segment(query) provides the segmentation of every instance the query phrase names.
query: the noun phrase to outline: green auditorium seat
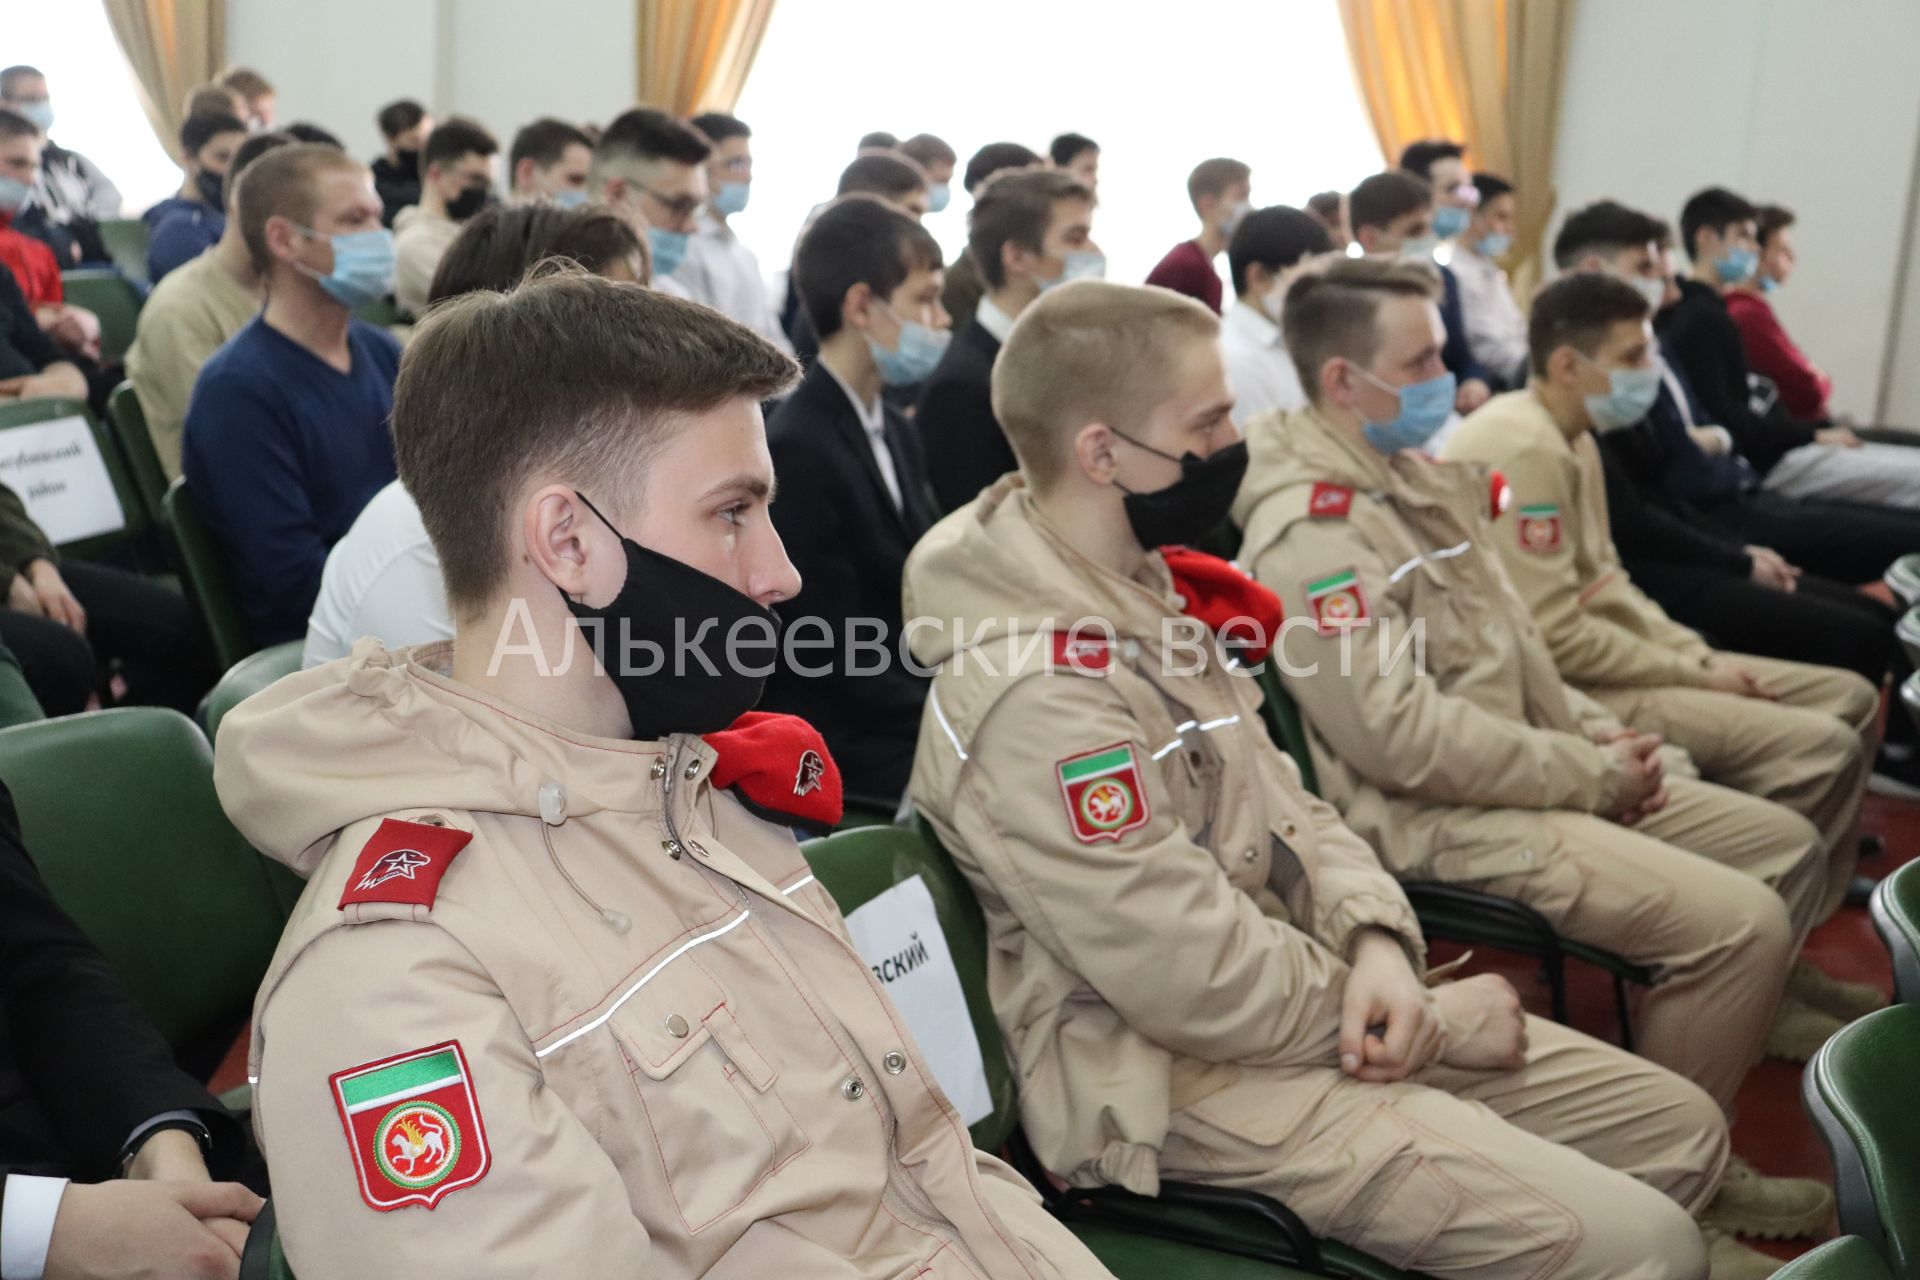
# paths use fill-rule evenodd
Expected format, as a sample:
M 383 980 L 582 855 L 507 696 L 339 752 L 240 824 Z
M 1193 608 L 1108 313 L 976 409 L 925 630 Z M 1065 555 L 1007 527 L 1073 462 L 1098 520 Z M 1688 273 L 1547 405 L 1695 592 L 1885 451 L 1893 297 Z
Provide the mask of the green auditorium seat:
M 117 272 L 109 269 L 90 268 L 62 272 L 62 288 L 67 302 L 94 312 L 98 316 L 101 327 L 101 354 L 103 362 L 110 363 L 120 360 L 133 343 L 138 319 L 144 300 L 138 288 Z
M 1896 1002 L 1920 1006 L 1920 862 L 1910 862 L 1879 882 L 1869 901 L 1871 918 L 1890 955 L 1894 978 Z
M 1604 950 L 1560 936 L 1546 917 L 1528 905 L 1460 885 L 1425 881 L 1403 881 L 1403 887 L 1428 937 L 1522 954 L 1540 960 L 1549 986 L 1552 1017 L 1563 1024 L 1569 1021 L 1565 974 L 1565 958 L 1576 957 L 1607 972 L 1612 979 L 1622 1045 L 1630 1050 L 1634 1043 L 1626 987 L 1629 982 L 1647 986 L 1653 979 L 1651 971 Z M 1294 759 L 1309 790 L 1319 794 L 1305 727 L 1296 705 L 1284 688 L 1272 661 L 1260 668 L 1258 678 L 1263 698 L 1263 714 L 1272 740 Z
M 1787 1263 L 1774 1274 L 1773 1280 L 1894 1280 L 1884 1261 L 1869 1243 L 1856 1236 L 1844 1236 L 1825 1243 Z
M 264 861 L 229 823 L 214 792 L 211 751 L 203 735 L 183 714 L 160 708 L 116 708 L 0 730 L 0 773 L 17 803 L 25 841 L 56 898 L 101 948 L 135 999 L 177 1050 L 210 1050 L 216 1063 L 246 1015 L 278 940 L 285 912 L 271 888 Z
M 917 876 L 926 885 L 955 965 L 985 1069 L 993 1111 L 971 1127 L 976 1147 L 1007 1152 L 1070 1229 L 1081 1235 L 1122 1280 L 1169 1277 L 1276 1278 L 1302 1274 L 1397 1280 L 1409 1275 L 1336 1242 L 1316 1239 L 1280 1202 L 1252 1192 L 1168 1182 L 1158 1198 L 1141 1197 L 1117 1188 L 1057 1190 L 1039 1167 L 1020 1131 L 1016 1075 L 986 991 L 988 942 L 983 914 L 968 884 L 923 819 L 908 825 L 852 828 L 802 845 L 814 873 L 845 914 Z
M 1920 604 L 1920 552 L 1904 554 L 1887 569 L 1883 580 L 1903 605 L 1910 608 Z
M 84 559 L 118 553 L 147 536 L 153 527 L 117 445 L 108 429 L 98 421 L 82 401 L 54 398 L 37 398 L 25 400 L 0 400 L 0 452 L 7 452 L 7 436 L 13 431 L 74 417 L 84 418 L 94 448 L 106 472 L 122 513 L 121 527 L 60 541 L 57 530 L 51 531 L 62 554 Z
M 203 699 L 198 709 L 197 717 L 209 741 L 216 741 L 219 724 L 226 714 L 243 701 L 284 676 L 301 669 L 304 641 L 287 641 L 249 655 L 229 669 Z
M 1920 1005 L 1897 1004 L 1860 1018 L 1834 1034 L 1817 1052 L 1803 1074 L 1803 1094 L 1806 1108 L 1828 1149 L 1835 1171 L 1835 1188 L 1841 1230 L 1870 1242 L 1897 1276 L 1920 1276 L 1920 1110 L 1913 1105 L 1915 1082 L 1920 1080 Z
M 146 262 L 149 243 L 149 233 L 145 222 L 138 218 L 105 219 L 97 224 L 101 238 L 114 264 L 130 278 L 145 283 L 147 274 Z
M 107 420 L 127 466 L 132 483 L 150 519 L 156 523 L 165 523 L 164 498 L 169 482 L 145 419 L 143 409 L 131 382 L 123 381 L 110 395 L 107 405 Z
M 248 625 L 232 587 L 225 553 L 213 531 L 207 526 L 183 478 L 174 482 L 164 495 L 164 509 L 180 558 L 181 571 L 190 594 L 197 604 L 211 640 L 217 663 L 228 670 L 255 650 Z

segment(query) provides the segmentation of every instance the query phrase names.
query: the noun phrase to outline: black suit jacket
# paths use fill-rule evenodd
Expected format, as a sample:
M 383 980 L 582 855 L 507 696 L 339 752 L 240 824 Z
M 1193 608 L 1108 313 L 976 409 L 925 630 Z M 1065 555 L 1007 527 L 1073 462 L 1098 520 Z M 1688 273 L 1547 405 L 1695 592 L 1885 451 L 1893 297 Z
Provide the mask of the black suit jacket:
M 1744 342 L 1719 293 L 1694 279 L 1681 281 L 1681 299 L 1656 318 L 1656 328 L 1665 351 L 1680 364 L 1693 391 L 1709 416 L 1704 421 L 1727 428 L 1738 450 L 1762 473 L 1769 471 L 1786 452 L 1813 442 L 1816 427 L 1792 420 L 1778 404 L 1766 414 L 1754 414 L 1750 402 L 1749 371 Z
M 894 410 L 885 409 L 887 443 L 904 498 L 904 510 L 893 503 L 858 412 L 831 373 L 817 362 L 768 424 L 768 440 L 779 488 L 771 516 L 802 579 L 801 594 L 778 608 L 790 631 L 804 617 L 824 621 L 833 647 L 801 647 L 792 653 L 799 667 L 832 667 L 828 674 L 808 676 L 782 662 L 769 681 L 761 706 L 802 716 L 822 732 L 840 768 L 848 798 L 892 806 L 906 790 L 927 682 L 906 669 L 900 658 L 902 572 L 908 552 L 933 521 L 925 462 L 912 431 Z M 879 619 L 889 656 L 886 672 L 854 675 L 848 669 L 847 645 L 850 621 L 857 618 Z M 861 670 L 877 665 L 878 658 L 869 649 L 855 656 Z M 800 637 L 810 643 L 821 635 L 811 625 Z M 862 627 L 857 639 L 874 641 L 873 627 Z
M 943 512 L 956 511 L 1018 464 L 992 409 L 990 383 L 992 366 L 1002 344 L 975 319 L 970 319 L 958 332 L 923 391 L 915 417 L 935 495 Z
M 53 898 L 24 847 L 13 800 L 0 783 L 0 1185 L 7 1173 L 49 1174 L 96 1181 L 116 1174 L 124 1143 L 136 1127 L 164 1111 L 193 1111 L 215 1140 L 210 1168 L 216 1178 L 236 1176 L 250 1154 L 243 1130 L 203 1085 L 178 1068 L 167 1044 L 125 990 L 100 951 Z

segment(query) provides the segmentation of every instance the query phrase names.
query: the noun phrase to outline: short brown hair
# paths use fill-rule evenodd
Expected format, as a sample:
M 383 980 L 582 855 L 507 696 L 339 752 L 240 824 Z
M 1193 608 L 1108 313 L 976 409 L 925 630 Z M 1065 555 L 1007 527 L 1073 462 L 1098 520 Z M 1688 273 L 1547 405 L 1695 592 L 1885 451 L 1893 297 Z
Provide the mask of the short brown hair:
M 249 102 L 260 97 L 275 94 L 274 86 L 260 73 L 250 68 L 242 67 L 231 67 L 220 76 L 219 83 L 242 94 Z
M 1065 170 L 1036 167 L 998 171 L 981 185 L 969 215 L 968 247 L 988 288 L 997 289 L 1006 284 L 1002 246 L 1009 242 L 1039 253 L 1056 203 L 1069 198 L 1093 202 L 1093 192 Z
M 639 236 L 627 219 L 604 205 L 565 209 L 543 203 L 489 207 L 467 222 L 438 264 L 427 294 L 430 304 L 477 290 L 509 291 L 518 285 L 531 267 L 549 258 L 565 259 L 599 276 L 614 262 L 628 261 L 641 284 L 649 280 L 648 259 Z
M 1593 356 L 1614 324 L 1646 320 L 1651 307 L 1639 290 L 1610 274 L 1599 272 L 1570 272 L 1548 285 L 1535 296 L 1529 316 L 1528 335 L 1531 371 L 1537 376 L 1545 374 L 1548 361 L 1559 348 L 1570 346 L 1584 355 Z
M 1378 312 L 1383 301 L 1397 296 L 1433 300 L 1440 295 L 1438 271 L 1422 263 L 1365 259 L 1338 259 L 1321 271 L 1303 274 L 1289 287 L 1281 316 L 1286 347 L 1309 399 L 1318 400 L 1319 372 L 1328 360 L 1339 356 L 1362 366 L 1371 363 L 1379 348 Z
M 990 374 L 992 407 L 1031 485 L 1045 488 L 1064 468 L 1070 436 L 1089 423 L 1102 422 L 1121 430 L 1133 430 L 1159 403 L 1173 372 L 1179 336 L 1209 341 L 1217 339 L 1220 320 L 1207 306 L 1168 289 L 1083 279 L 1050 290 L 1021 312 Z
M 1760 206 L 1756 211 L 1756 232 L 1759 245 L 1764 249 L 1777 232 L 1791 228 L 1796 222 L 1796 216 L 1792 211 L 1782 206 L 1769 204 Z
M 317 177 L 328 170 L 364 170 L 364 166 L 334 146 L 318 143 L 291 143 L 262 155 L 249 167 L 233 202 L 253 269 L 265 278 L 272 266 L 272 256 L 267 244 L 266 223 L 274 216 L 282 216 L 302 226 L 310 226 L 319 202 Z
M 1364 179 L 1351 191 L 1348 201 L 1349 222 L 1355 232 L 1364 227 L 1383 228 L 1406 214 L 1432 205 L 1434 200 L 1431 184 L 1423 177 L 1404 170 L 1389 170 Z
M 957 164 L 957 154 L 951 146 L 940 137 L 927 133 L 920 133 L 898 144 L 897 150 L 928 170 L 943 164 L 950 166 Z
M 1187 183 L 1189 197 L 1197 211 L 1199 199 L 1207 195 L 1220 195 L 1238 183 L 1251 181 L 1251 168 L 1243 162 L 1229 158 L 1214 158 L 1203 161 L 1191 171 Z
M 222 84 L 209 84 L 195 88 L 189 92 L 184 101 L 183 118 L 201 115 L 238 116 L 247 106 L 236 91 Z
M 430 310 L 403 355 L 394 395 L 392 430 L 399 475 L 416 503 L 441 564 L 448 601 L 457 619 L 479 614 L 508 575 L 510 509 L 528 483 L 546 476 L 602 494 L 627 489 L 678 427 L 678 416 L 701 413 L 738 398 L 763 401 L 792 385 L 798 366 L 759 335 L 705 306 L 569 268 L 539 272 L 508 294 L 475 291 Z

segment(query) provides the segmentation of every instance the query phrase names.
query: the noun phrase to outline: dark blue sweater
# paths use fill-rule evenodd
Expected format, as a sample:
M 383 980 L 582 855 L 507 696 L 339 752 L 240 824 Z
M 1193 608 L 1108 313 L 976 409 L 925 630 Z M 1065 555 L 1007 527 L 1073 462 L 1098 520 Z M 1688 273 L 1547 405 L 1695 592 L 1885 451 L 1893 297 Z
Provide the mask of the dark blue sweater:
M 396 477 L 389 425 L 400 346 L 385 330 L 356 321 L 350 323 L 351 373 L 341 373 L 266 323 L 263 315 L 251 321 L 207 360 L 194 387 L 184 425 L 183 470 L 194 498 L 223 545 L 255 643 L 264 646 L 303 636 L 327 554 L 375 493 Z

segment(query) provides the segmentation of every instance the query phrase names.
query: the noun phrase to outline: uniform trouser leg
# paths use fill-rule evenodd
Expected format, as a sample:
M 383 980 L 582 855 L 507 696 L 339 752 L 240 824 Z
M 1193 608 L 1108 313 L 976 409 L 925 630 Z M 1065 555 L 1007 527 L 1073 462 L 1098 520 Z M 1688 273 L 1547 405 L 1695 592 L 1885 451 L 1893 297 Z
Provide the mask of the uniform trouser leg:
M 1814 920 L 1825 920 L 1841 902 L 1857 861 L 1857 820 L 1865 783 L 1878 747 L 1878 693 L 1864 679 L 1837 669 L 1740 655 L 1780 700 L 1768 701 L 1694 688 L 1594 689 L 1588 691 L 1634 729 L 1659 733 L 1687 751 L 1705 778 L 1729 788 L 1777 802 L 1807 817 L 1820 831 L 1828 854 L 1826 885 Z
M 1436 1066 L 1399 1085 L 1365 1085 L 1330 1069 L 1245 1069 L 1237 1083 L 1174 1115 L 1160 1165 L 1166 1177 L 1258 1190 L 1282 1200 L 1315 1230 L 1404 1268 L 1438 1276 L 1470 1275 L 1498 1280 L 1564 1280 L 1705 1277 L 1705 1253 L 1693 1217 L 1716 1191 L 1727 1157 L 1726 1129 L 1716 1106 L 1702 1091 L 1651 1063 L 1544 1020 L 1530 1019 L 1527 1065 L 1513 1072 L 1474 1072 Z
M 1722 1108 L 1730 1111 L 1737 1088 L 1761 1054 L 1796 947 L 1788 911 L 1780 896 L 1753 876 L 1596 816 L 1566 811 L 1540 813 L 1544 850 L 1531 869 L 1482 881 L 1477 888 L 1534 906 L 1564 935 L 1656 970 L 1655 985 L 1637 992 L 1634 1012 L 1639 1053 L 1704 1088 Z
M 1822 835 L 1808 819 L 1782 805 L 1711 783 L 1689 778 L 1669 778 L 1669 801 L 1661 811 L 1644 819 L 1633 829 L 1667 844 L 1743 872 L 1774 890 L 1787 907 L 1795 948 L 1818 923 L 1827 888 L 1827 853 Z

